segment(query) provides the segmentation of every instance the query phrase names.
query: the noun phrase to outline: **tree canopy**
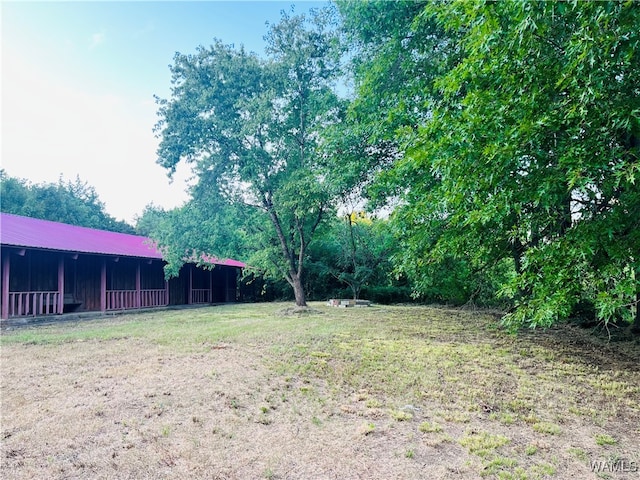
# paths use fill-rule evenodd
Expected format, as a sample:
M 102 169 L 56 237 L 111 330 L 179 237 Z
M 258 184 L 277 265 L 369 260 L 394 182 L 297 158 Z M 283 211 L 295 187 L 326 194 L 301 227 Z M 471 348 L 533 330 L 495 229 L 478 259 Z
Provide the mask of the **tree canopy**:
M 338 2 L 347 27 L 359 46 L 354 64 L 358 92 L 351 117 L 385 134 L 400 147 L 402 156 L 377 182 L 402 197 L 394 219 L 407 256 L 398 266 L 413 277 L 418 290 L 433 280 L 434 266 L 454 258 L 467 264 L 473 277 L 492 276 L 498 280 L 496 293 L 514 307 L 505 320 L 512 325 L 547 325 L 569 316 L 582 301 L 593 302 L 596 316 L 606 322 L 620 316 L 628 319 L 639 297 L 640 195 L 636 182 L 639 171 L 640 106 L 639 83 L 640 9 L 631 2 L 399 2 L 393 6 L 401 15 L 386 14 L 382 2 Z M 379 86 L 390 84 L 391 94 Z M 411 79 L 399 84 L 395 78 Z
M 320 148 L 322 129 L 339 121 L 343 103 L 335 93 L 333 85 L 340 73 L 340 45 L 331 9 L 313 10 L 309 15 L 295 15 L 284 12 L 279 23 L 271 25 L 265 38 L 267 42 L 266 58 L 217 41 L 209 47 L 201 47 L 192 55 L 176 54 L 172 71 L 172 93 L 170 99 L 158 99 L 160 119 L 155 129 L 161 140 L 158 151 L 159 163 L 171 172 L 181 160 L 190 164 L 198 180 L 192 191 L 193 203 L 217 220 L 222 217 L 215 211 L 220 208 L 233 215 L 233 234 L 253 244 L 252 264 L 284 277 L 293 288 L 297 305 L 304 306 L 306 302 L 302 281 L 308 247 L 318 227 L 332 208 L 332 195 L 326 167 L 328 161 Z M 185 250 L 204 252 L 203 243 L 195 238 L 165 246 L 176 251 L 175 262 L 183 261 Z M 207 222 L 209 233 L 222 231 L 220 223 Z M 218 255 L 219 244 L 208 252 Z
M 547 326 L 585 310 L 601 322 L 634 320 L 640 329 L 640 190 L 636 184 L 640 170 L 640 9 L 632 2 L 601 2 L 369 1 L 337 0 L 342 28 L 337 30 L 330 10 L 315 11 L 308 16 L 283 13 L 281 22 L 268 28 L 265 58 L 218 42 L 191 55 L 175 55 L 171 98 L 158 100 L 159 163 L 172 172 L 180 161 L 190 163 L 197 178 L 190 202 L 165 224 L 165 241 L 177 265 L 189 254 L 228 252 L 242 256 L 271 274 L 280 274 L 294 289 L 297 304 L 305 304 L 304 276 L 328 282 L 329 276 L 349 286 L 355 296 L 369 280 L 386 284 L 394 277 L 410 282 L 415 298 L 457 303 L 472 302 L 505 307 L 507 326 Z M 369 210 L 386 206 L 390 219 L 370 226 L 336 220 L 337 205 L 361 204 L 366 198 Z M 351 96 L 337 95 L 336 80 L 344 78 L 340 58 L 348 58 L 355 90 Z M 321 236 L 316 249 L 309 243 Z
M 95 189 L 78 177 L 72 182 L 59 179 L 57 183 L 49 183 L 33 184 L 25 180 L 8 176 L 4 170 L 0 170 L 0 207 L 2 212 L 93 228 L 101 229 L 124 233 L 134 233 L 134 229 L 124 221 L 118 221 L 106 212 L 104 203 L 100 201 Z

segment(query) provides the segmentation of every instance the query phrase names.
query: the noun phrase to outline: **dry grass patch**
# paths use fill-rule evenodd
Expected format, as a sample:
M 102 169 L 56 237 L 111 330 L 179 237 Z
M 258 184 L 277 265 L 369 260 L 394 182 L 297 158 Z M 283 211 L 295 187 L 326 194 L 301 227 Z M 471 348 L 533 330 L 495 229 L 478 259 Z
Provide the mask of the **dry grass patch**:
M 590 465 L 596 461 L 624 460 L 626 467 L 640 465 L 640 381 L 637 343 L 607 344 L 583 331 L 565 327 L 546 332 L 529 332 L 514 338 L 493 327 L 494 317 L 480 313 L 422 307 L 374 307 L 366 309 L 334 309 L 315 303 L 312 310 L 282 314 L 287 304 L 229 306 L 126 316 L 9 331 L 2 334 L 2 478 L 211 478 L 228 479 L 421 478 L 597 478 Z M 612 479 L 638 478 L 636 471 L 618 471 Z

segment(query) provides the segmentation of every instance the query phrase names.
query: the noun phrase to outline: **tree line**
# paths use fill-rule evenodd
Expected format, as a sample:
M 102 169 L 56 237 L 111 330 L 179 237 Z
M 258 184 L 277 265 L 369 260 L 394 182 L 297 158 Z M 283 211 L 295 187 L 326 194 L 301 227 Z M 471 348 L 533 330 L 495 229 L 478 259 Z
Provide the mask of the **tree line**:
M 4 170 L 0 168 L 0 211 L 13 214 L 81 226 L 131 234 L 136 230 L 126 222 L 117 220 L 106 212 L 105 204 L 100 199 L 94 188 L 83 181 L 78 177 L 73 181 L 66 181 L 61 178 L 55 183 L 50 182 L 32 183 L 24 179 L 9 176 Z
M 267 26 L 263 56 L 218 40 L 189 54 L 176 53 L 171 66 L 171 94 L 157 100 L 158 163 L 171 174 L 182 161 L 190 165 L 196 179 L 188 204 L 169 212 L 150 205 L 138 220 L 139 231 L 157 239 L 169 261 L 168 274 L 175 273 L 186 258 L 199 258 L 202 252 L 245 260 L 262 288 L 293 297 L 298 305 L 340 290 L 349 295 L 379 295 L 391 301 L 416 300 L 501 307 L 506 313 L 502 321 L 511 328 L 547 326 L 580 314 L 597 321 L 633 324 L 640 330 L 640 190 L 636 184 L 640 171 L 640 10 L 634 2 L 422 1 L 367 1 L 337 0 L 334 5 L 305 14 L 282 12 L 280 22 Z
M 635 183 L 639 172 L 640 100 L 640 9 L 632 2 L 576 2 L 360 1 L 338 0 L 336 6 L 304 15 L 283 12 L 280 23 L 268 27 L 266 56 L 260 56 L 216 42 L 192 55 L 175 54 L 171 98 L 158 100 L 159 163 L 171 171 L 180 162 L 191 163 L 198 180 L 186 215 L 203 235 L 176 242 L 178 259 L 186 246 L 198 250 L 210 238 L 214 249 L 226 238 L 235 247 L 249 246 L 246 257 L 270 275 L 284 277 L 293 288 L 297 305 L 305 304 L 304 280 L 316 263 L 313 243 L 322 244 L 321 226 L 355 197 L 373 211 L 384 206 L 391 214 L 383 229 L 393 237 L 393 248 L 385 253 L 387 277 L 405 278 L 415 297 L 505 305 L 508 326 L 547 326 L 582 312 L 602 321 L 640 321 L 637 305 L 640 298 L 640 191 Z M 365 271 L 354 262 L 343 266 L 342 280 L 355 279 Z M 335 258 L 358 250 L 347 242 Z M 338 86 L 344 81 L 354 86 L 350 92 Z

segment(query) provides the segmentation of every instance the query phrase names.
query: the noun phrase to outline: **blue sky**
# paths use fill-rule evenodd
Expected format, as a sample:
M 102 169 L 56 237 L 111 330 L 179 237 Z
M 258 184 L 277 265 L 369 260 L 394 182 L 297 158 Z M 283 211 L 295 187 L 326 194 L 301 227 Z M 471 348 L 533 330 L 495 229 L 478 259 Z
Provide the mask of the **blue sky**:
M 304 12 L 328 2 L 297 1 L 293 2 L 267 1 L 150 2 L 1 2 L 2 87 L 2 167 L 12 176 L 28 179 L 33 182 L 55 182 L 60 175 L 72 181 L 77 175 L 95 188 L 112 216 L 130 221 L 150 202 L 170 209 L 186 200 L 185 185 L 190 175 L 186 166 L 179 169 L 174 181 L 170 183 L 164 170 L 155 164 L 157 141 L 152 131 L 157 118 L 153 96 L 167 97 L 170 92 L 170 66 L 175 52 L 193 53 L 198 45 L 210 45 L 214 38 L 263 54 L 266 22 L 277 23 L 281 10 Z

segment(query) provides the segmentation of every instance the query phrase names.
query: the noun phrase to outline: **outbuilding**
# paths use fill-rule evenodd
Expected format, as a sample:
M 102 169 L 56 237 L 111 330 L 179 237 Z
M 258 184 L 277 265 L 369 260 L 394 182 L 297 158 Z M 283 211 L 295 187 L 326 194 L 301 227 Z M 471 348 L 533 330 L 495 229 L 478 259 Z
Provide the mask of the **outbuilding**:
M 179 305 L 235 302 L 238 297 L 238 277 L 245 264 L 237 260 L 208 257 L 204 266 L 200 267 L 193 263 L 185 263 L 177 276 L 166 281 L 164 274 L 165 261 L 152 240 L 146 237 L 88 228 L 9 214 L 1 213 L 0 218 L 0 302 L 1 318 L 62 314 L 68 312 L 111 311 Z

